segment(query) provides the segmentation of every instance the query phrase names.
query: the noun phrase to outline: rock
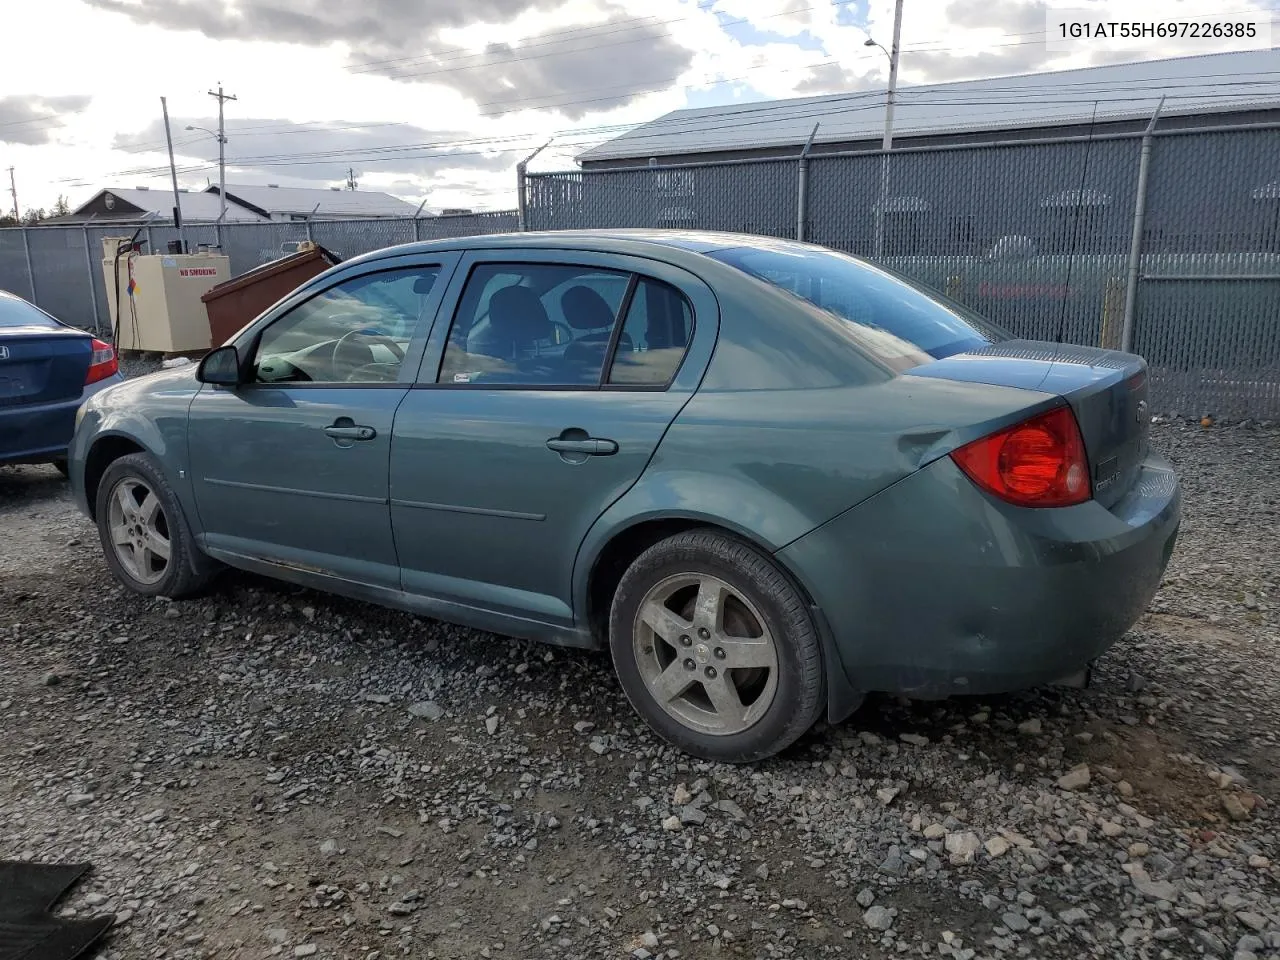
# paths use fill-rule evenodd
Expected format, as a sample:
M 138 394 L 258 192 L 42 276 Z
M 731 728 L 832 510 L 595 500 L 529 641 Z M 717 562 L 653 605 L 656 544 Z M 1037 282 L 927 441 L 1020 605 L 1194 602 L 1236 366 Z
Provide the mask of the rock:
M 391 695 L 387 694 L 366 693 L 363 697 L 365 701 L 381 705 L 387 705 L 391 703 L 392 699 Z
M 1073 907 L 1059 913 L 1059 919 L 1064 923 L 1070 925 L 1077 925 L 1085 922 L 1089 919 L 1088 914 L 1083 908 L 1077 907 Z
M 1023 932 L 1029 929 L 1031 925 L 1029 920 L 1020 914 L 1011 912 L 1006 912 L 1001 915 L 1001 923 L 1012 932 Z
M 1146 856 L 1150 853 L 1150 848 L 1148 844 L 1144 842 L 1138 841 L 1129 845 L 1128 850 L 1128 855 L 1132 858 L 1141 858 Z
M 1260 932 L 1267 928 L 1267 921 L 1265 917 L 1257 913 L 1248 911 L 1241 911 L 1236 913 L 1236 919 L 1244 926 L 1256 932 Z
M 608 747 L 605 742 L 597 738 L 593 738 L 588 744 L 588 748 L 598 755 L 603 755 L 608 751 Z
M 1011 845 L 1004 837 L 998 836 L 994 836 L 986 841 L 984 846 L 989 856 L 993 858 L 997 858 L 1004 855 L 1010 849 Z
M 876 795 L 877 799 L 883 804 L 888 805 L 899 795 L 900 790 L 896 787 L 877 788 Z
M 318 951 L 318 947 L 314 944 L 307 943 L 299 945 L 294 948 L 294 955 L 297 959 L 316 955 Z
M 681 820 L 679 816 L 672 815 L 664 819 L 661 825 L 663 830 L 669 832 L 679 832 L 682 828 Z
M 899 735 L 899 739 L 903 742 L 911 745 L 920 746 L 926 746 L 929 742 L 929 738 L 923 735 L 911 733 L 904 733 Z
M 1090 770 L 1087 764 L 1081 764 L 1057 779 L 1057 786 L 1064 790 L 1072 791 L 1081 789 L 1089 785 L 1091 778 Z
M 653 931 L 646 931 L 642 936 L 642 943 L 647 948 L 653 949 L 658 947 L 660 943 L 658 936 Z
M 41 677 L 41 684 L 45 686 L 53 686 L 58 685 L 61 681 L 61 676 L 55 672 L 48 672 Z
M 1017 728 L 1019 733 L 1025 735 L 1038 735 L 1042 733 L 1042 721 L 1038 718 L 1031 718 L 1020 723 Z
M 1128 692 L 1135 693 L 1140 692 L 1148 686 L 1146 678 L 1141 674 L 1131 670 L 1126 677 L 1126 688 Z
M 864 887 L 856 896 L 856 901 L 858 905 L 864 908 L 869 908 L 874 902 L 876 894 L 872 888 L 868 887 Z
M 583 720 L 575 723 L 573 727 L 574 731 L 580 734 L 588 733 L 595 729 L 596 724 L 590 721 Z
M 767 880 L 769 876 L 769 870 L 767 864 L 761 863 L 756 868 L 754 872 L 755 876 L 761 880 Z
M 500 725 L 500 718 L 495 715 L 486 718 L 485 723 L 486 732 L 491 736 L 496 735 Z
M 683 825 L 702 825 L 707 819 L 707 814 L 697 806 L 690 804 L 682 809 L 679 815 L 680 821 Z
M 302 608 L 301 613 L 304 618 L 309 621 L 314 621 L 316 614 L 315 608 L 310 606 L 306 606 Z
M 683 782 L 674 789 L 672 805 L 682 807 L 690 803 L 694 797 L 692 793 Z
M 933 840 L 941 839 L 946 835 L 947 831 L 943 824 L 935 823 L 927 826 L 923 831 L 923 835 L 926 839 Z
M 93 803 L 97 797 L 92 793 L 70 793 L 66 795 L 65 801 L 68 806 L 75 807 L 82 807 Z
M 320 848 L 321 855 L 327 857 L 332 857 L 337 855 L 339 850 L 337 842 L 332 839 L 327 839 L 321 843 Z
M 143 823 L 155 823 L 163 821 L 167 816 L 167 812 L 162 808 L 158 808 L 146 814 L 141 818 Z
M 444 714 L 444 709 L 432 700 L 415 702 L 407 708 L 408 713 L 413 717 L 432 721 L 440 720 Z
M 1101 832 L 1108 838 L 1113 838 L 1121 836 L 1124 832 L 1124 827 L 1113 821 L 1103 821 L 1100 825 Z
M 1232 821 L 1241 822 L 1248 820 L 1251 814 L 1237 794 L 1227 794 L 1223 794 L 1221 800 L 1223 808 Z
M 746 820 L 746 815 L 742 809 L 731 799 L 726 798 L 720 800 L 715 804 L 715 808 L 728 815 L 733 819 L 740 822 Z
M 1258 854 L 1254 854 L 1249 857 L 1247 862 L 1250 867 L 1256 869 L 1266 869 L 1270 867 L 1271 861 L 1265 856 Z
M 1149 899 L 1176 902 L 1179 892 L 1178 887 L 1172 882 L 1151 879 L 1145 870 L 1137 869 L 1131 876 L 1132 883 L 1136 890 Z
M 398 901 L 391 904 L 386 908 L 388 913 L 394 916 L 409 916 L 417 909 L 416 905 L 402 901 Z
M 1134 796 L 1134 789 L 1130 783 L 1126 780 L 1121 780 L 1116 785 L 1117 791 L 1124 797 L 1128 798 Z
M 972 862 L 982 845 L 977 835 L 971 832 L 961 832 L 959 833 L 948 833 L 945 838 L 944 845 L 952 865 L 958 865 Z
M 1195 929 L 1192 934 L 1192 940 L 1200 945 L 1206 954 L 1213 956 L 1223 956 L 1226 952 L 1226 944 L 1218 937 L 1206 929 Z
M 266 939 L 273 943 L 282 944 L 287 942 L 290 938 L 288 930 L 284 928 L 268 928 L 265 932 Z
M 1249 952 L 1257 954 L 1266 949 L 1266 944 L 1262 938 L 1252 934 L 1247 934 L 1240 937 L 1236 944 L 1235 948 L 1237 952 Z
M 863 916 L 863 922 L 868 928 L 879 931 L 887 931 L 893 926 L 894 917 L 889 909 L 879 905 L 875 905 L 866 910 Z

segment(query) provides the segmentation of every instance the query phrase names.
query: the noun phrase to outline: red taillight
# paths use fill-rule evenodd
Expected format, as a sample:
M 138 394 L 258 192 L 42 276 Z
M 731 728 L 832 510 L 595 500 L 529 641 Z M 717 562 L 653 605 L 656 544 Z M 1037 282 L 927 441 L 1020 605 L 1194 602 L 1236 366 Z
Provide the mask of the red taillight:
M 969 478 L 985 490 L 1015 505 L 1033 507 L 1054 507 L 1074 505 L 1091 499 L 1091 491 L 1087 455 L 1077 422 L 1069 407 L 1062 406 L 952 451 L 951 456 Z
M 118 372 L 118 361 L 117 356 L 112 346 L 95 338 L 92 341 L 92 353 L 90 365 L 86 375 L 85 386 L 102 380 Z

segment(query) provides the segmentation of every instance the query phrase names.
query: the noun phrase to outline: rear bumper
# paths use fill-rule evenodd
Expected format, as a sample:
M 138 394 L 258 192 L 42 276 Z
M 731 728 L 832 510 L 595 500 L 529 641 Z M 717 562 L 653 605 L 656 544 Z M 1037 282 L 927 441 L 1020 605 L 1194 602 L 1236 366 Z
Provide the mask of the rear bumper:
M 829 622 L 834 646 L 850 688 L 927 697 L 1004 692 L 1050 682 L 1075 672 L 1107 650 L 1142 614 L 1156 590 L 1173 548 L 1180 519 L 1180 486 L 1168 462 L 1150 456 L 1130 492 L 1110 509 L 1093 502 L 1069 508 L 1032 510 L 1007 506 L 979 491 L 948 458 L 941 459 L 784 548 L 776 555 L 805 585 Z
M 121 375 L 117 374 L 86 387 L 80 396 L 70 400 L 38 405 L 0 408 L 0 464 L 46 463 L 68 457 L 69 444 L 74 433 L 76 412 L 83 402 L 99 391 L 124 381 Z

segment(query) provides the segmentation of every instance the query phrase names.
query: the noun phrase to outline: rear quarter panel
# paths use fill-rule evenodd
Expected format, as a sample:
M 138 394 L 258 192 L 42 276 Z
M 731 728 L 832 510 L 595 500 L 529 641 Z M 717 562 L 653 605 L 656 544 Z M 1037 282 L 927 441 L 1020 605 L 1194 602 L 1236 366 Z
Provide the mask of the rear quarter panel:
M 586 536 L 574 574 L 575 610 L 584 610 L 593 562 L 610 540 L 636 524 L 659 519 L 690 519 L 727 528 L 769 552 L 777 551 L 842 512 L 908 476 L 962 444 L 1058 402 L 1053 395 L 1025 389 L 900 376 L 863 355 L 836 325 L 824 326 L 796 313 L 791 299 L 753 282 L 749 290 L 731 280 L 716 287 L 721 313 L 719 342 L 699 390 L 676 417 L 639 482 L 602 515 Z

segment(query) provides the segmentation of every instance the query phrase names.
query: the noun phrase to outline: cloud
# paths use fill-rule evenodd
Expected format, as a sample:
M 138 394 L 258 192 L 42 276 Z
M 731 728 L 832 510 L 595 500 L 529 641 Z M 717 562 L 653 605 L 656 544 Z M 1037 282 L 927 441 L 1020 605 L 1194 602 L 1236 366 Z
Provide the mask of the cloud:
M 800 96 L 817 95 L 873 88 L 883 85 L 875 73 L 858 73 L 849 67 L 839 62 L 829 62 L 813 66 L 795 86 L 795 94 Z
M 358 180 L 368 176 L 384 182 L 400 178 L 422 187 L 439 178 L 455 178 L 460 173 L 494 174 L 514 168 L 519 152 L 504 149 L 502 144 L 476 141 L 476 137 L 454 130 L 431 130 L 409 124 L 340 122 L 301 123 L 279 118 L 250 118 L 227 125 L 227 163 L 241 181 L 254 182 L 301 181 L 337 183 L 346 179 L 348 168 L 353 168 Z M 175 153 L 180 157 L 207 157 L 212 141 L 207 135 L 185 132 L 186 125 L 215 128 L 217 119 L 202 117 L 174 117 L 170 121 L 175 134 Z M 115 136 L 112 147 L 135 153 L 164 151 L 164 128 L 158 118 L 139 131 Z
M 553 31 L 526 38 L 521 44 L 491 43 L 480 53 L 469 53 L 459 46 L 442 54 L 430 54 L 412 63 L 387 63 L 371 65 L 370 70 L 401 81 L 444 83 L 480 105 L 483 115 L 496 116 L 523 110 L 551 110 L 575 121 L 588 114 L 624 106 L 648 92 L 668 88 L 693 62 L 694 52 L 677 42 L 662 24 L 636 22 L 618 11 L 611 18 L 579 32 Z M 617 29 L 625 21 L 626 30 Z
M 0 96 L 0 142 L 13 144 L 38 145 L 52 142 L 56 131 L 66 125 L 66 116 L 79 112 L 89 104 L 91 97 L 84 95 L 45 97 L 33 95 Z
M 326 47 L 340 40 L 351 52 L 348 60 L 353 70 L 400 81 L 448 86 L 480 104 L 483 113 L 494 116 L 525 109 L 553 109 L 570 119 L 628 104 L 639 96 L 634 91 L 666 88 L 691 64 L 695 52 L 677 42 L 662 19 L 641 19 L 610 0 L 598 0 L 594 18 L 521 37 L 520 43 L 491 42 L 479 50 L 444 39 L 449 30 L 479 24 L 507 24 L 521 15 L 563 8 L 564 0 L 366 0 L 354 3 L 317 3 L 312 0 L 93 0 L 86 0 L 90 5 L 167 29 L 196 31 L 214 39 L 248 39 Z
M 1043 2 L 1020 0 L 953 0 L 946 6 L 945 17 L 951 23 L 967 29 L 998 29 L 1003 36 L 1018 37 L 1035 34 L 1042 35 L 1045 28 L 1047 5 Z M 1043 48 L 1043 42 L 1035 44 Z

